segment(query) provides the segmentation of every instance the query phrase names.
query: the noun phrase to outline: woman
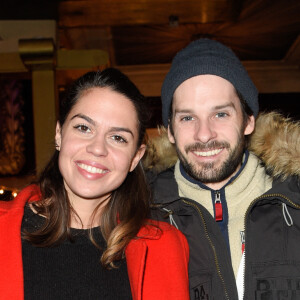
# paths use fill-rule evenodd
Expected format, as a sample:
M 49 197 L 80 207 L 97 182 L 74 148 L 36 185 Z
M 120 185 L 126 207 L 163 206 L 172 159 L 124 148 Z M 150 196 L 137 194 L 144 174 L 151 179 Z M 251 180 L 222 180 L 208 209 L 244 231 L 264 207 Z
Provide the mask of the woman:
M 187 273 L 188 253 L 187 242 L 181 233 L 168 224 L 147 220 L 149 213 L 149 194 L 140 162 L 145 150 L 144 140 L 146 115 L 144 99 L 132 82 L 118 70 L 112 68 L 99 72 L 91 72 L 84 75 L 74 83 L 61 107 L 55 135 L 56 151 L 40 177 L 38 183 L 25 188 L 13 201 L 0 203 L 0 299 L 7 299 L 137 299 L 188 299 L 188 277 Z

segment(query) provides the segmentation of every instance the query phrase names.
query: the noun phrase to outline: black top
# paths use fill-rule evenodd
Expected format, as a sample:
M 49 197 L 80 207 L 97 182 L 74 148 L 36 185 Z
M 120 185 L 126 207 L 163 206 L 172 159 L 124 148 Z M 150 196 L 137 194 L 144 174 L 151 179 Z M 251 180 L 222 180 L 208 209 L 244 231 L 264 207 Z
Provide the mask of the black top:
M 71 229 L 72 236 L 74 237 L 74 241 L 66 241 L 56 247 L 44 248 L 35 247 L 26 241 L 22 241 L 22 248 L 24 275 L 24 300 L 57 300 L 61 299 L 66 300 L 70 299 L 74 300 L 79 299 L 89 300 L 90 299 L 127 300 L 132 299 L 127 270 L 126 259 L 116 263 L 119 268 L 110 270 L 104 269 L 100 263 L 100 258 L 103 251 L 95 247 L 89 239 L 88 234 L 88 230 L 80 229 Z M 37 215 L 26 205 L 22 225 L 22 230 L 32 231 L 40 227 L 44 220 L 43 217 Z M 98 227 L 93 229 L 93 235 L 98 244 L 105 249 L 106 243 Z

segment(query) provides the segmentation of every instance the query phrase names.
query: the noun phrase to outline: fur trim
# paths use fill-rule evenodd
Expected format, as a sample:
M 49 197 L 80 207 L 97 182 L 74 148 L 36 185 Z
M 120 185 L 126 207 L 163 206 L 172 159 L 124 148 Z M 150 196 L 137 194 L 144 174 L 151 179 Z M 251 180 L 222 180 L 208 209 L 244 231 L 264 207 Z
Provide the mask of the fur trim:
M 257 119 L 255 130 L 250 139 L 249 149 L 262 160 L 268 173 L 274 177 L 281 177 L 285 178 L 290 175 L 295 175 L 300 176 L 300 122 L 293 121 L 276 112 L 272 112 L 270 113 L 261 113 Z
M 290 175 L 295 175 L 300 176 L 300 122 L 293 121 L 276 112 L 261 113 L 256 120 L 256 125 L 255 130 L 251 136 L 249 146 L 249 150 L 261 159 L 266 168 L 267 172 L 274 177 L 281 177 L 285 178 Z M 158 129 L 158 135 L 148 141 L 148 147 L 143 159 L 143 164 L 146 169 L 158 173 L 174 165 L 177 160 L 177 155 L 174 145 L 169 142 L 166 129 L 163 126 Z
M 153 171 L 155 173 L 159 173 L 164 170 L 174 165 L 178 159 L 175 147 L 168 139 L 167 129 L 164 126 L 158 127 L 158 135 L 148 140 L 146 152 L 143 158 L 142 162 L 145 169 Z

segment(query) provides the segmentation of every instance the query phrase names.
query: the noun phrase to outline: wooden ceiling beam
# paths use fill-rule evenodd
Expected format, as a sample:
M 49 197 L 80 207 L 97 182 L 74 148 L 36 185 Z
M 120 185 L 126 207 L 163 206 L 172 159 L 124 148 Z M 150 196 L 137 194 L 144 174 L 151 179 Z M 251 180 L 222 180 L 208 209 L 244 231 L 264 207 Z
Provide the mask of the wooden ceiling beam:
M 298 66 L 286 63 L 282 61 L 244 61 L 243 63 L 253 81 L 260 93 L 300 93 L 300 70 Z M 151 97 L 160 96 L 162 83 L 166 75 L 170 68 L 170 64 L 157 64 L 153 65 L 120 66 L 116 66 L 127 75 L 137 86 L 144 95 Z
M 146 0 L 142 1 L 138 0 L 101 0 L 97 1 L 93 0 L 75 1 L 60 1 L 59 8 L 59 26 L 64 27 L 97 26 L 113 26 L 136 25 L 161 25 L 168 24 L 172 25 L 188 23 L 197 23 L 220 22 L 229 21 L 236 17 L 237 5 L 238 0 Z
M 289 63 L 298 65 L 300 68 L 300 35 L 299 35 L 290 48 L 286 55 L 284 59 L 284 61 Z

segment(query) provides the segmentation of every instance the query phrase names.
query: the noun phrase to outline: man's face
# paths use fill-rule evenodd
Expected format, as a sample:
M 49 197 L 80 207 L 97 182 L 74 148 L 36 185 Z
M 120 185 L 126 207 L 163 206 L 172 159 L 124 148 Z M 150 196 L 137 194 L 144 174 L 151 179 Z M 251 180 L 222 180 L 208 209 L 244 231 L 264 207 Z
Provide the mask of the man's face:
M 245 136 L 253 133 L 255 120 L 253 116 L 249 117 L 246 123 L 243 120 L 243 115 L 240 100 L 233 85 L 228 81 L 218 76 L 212 75 L 200 75 L 191 78 L 183 82 L 176 90 L 174 94 L 172 108 L 172 130 L 168 129 L 169 139 L 171 143 L 175 143 L 178 155 L 181 162 L 187 173 L 193 178 L 201 182 L 214 189 L 219 189 L 237 172 L 241 165 L 245 143 Z

